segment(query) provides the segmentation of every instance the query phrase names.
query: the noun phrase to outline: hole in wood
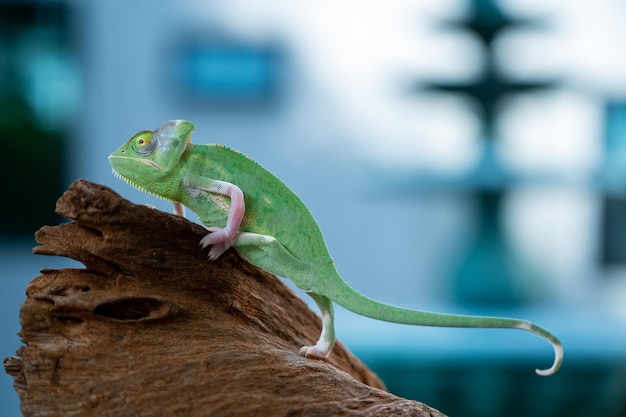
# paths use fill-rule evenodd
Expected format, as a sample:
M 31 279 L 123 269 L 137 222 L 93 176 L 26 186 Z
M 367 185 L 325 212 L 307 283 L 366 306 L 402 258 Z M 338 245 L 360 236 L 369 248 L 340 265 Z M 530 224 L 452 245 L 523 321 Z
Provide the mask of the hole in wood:
M 79 324 L 83 322 L 83 320 L 77 317 L 66 315 L 54 315 L 55 319 L 61 322 L 68 323 Z
M 146 297 L 127 297 L 119 299 L 113 300 L 98 305 L 94 310 L 94 314 L 118 320 L 129 321 L 135 321 L 145 319 L 152 319 L 164 317 L 170 312 L 169 306 L 163 302 L 157 299 Z

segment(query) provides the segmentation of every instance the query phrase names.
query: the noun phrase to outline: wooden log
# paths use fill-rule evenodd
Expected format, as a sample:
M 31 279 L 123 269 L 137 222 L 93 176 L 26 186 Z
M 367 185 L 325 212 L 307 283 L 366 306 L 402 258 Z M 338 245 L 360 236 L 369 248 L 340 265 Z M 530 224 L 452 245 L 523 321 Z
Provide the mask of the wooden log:
M 202 227 L 180 217 L 131 203 L 107 187 L 78 179 L 58 201 L 56 211 L 73 222 L 42 228 L 36 233 L 36 254 L 63 256 L 83 262 L 85 269 L 45 270 L 27 286 L 27 299 L 20 311 L 23 347 L 4 361 L 5 371 L 13 376 L 24 416 L 388 416 L 439 416 L 443 415 L 423 404 L 403 399 L 384 391 L 383 383 L 339 342 L 326 362 L 299 356 L 299 347 L 314 342 L 320 331 L 320 319 L 278 278 L 253 266 L 231 249 L 216 261 L 207 261 L 207 252 L 197 245 L 206 232 Z

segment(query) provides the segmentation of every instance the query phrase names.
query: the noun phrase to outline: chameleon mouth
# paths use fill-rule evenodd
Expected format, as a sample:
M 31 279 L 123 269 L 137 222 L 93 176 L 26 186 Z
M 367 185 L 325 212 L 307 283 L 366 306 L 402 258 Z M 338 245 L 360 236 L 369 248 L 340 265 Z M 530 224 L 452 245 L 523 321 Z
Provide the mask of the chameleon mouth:
M 150 166 L 160 171 L 164 171 L 164 169 L 159 165 L 153 161 L 141 158 L 137 158 L 133 157 L 116 155 L 110 155 L 108 160 L 115 159 L 124 159 L 145 164 Z

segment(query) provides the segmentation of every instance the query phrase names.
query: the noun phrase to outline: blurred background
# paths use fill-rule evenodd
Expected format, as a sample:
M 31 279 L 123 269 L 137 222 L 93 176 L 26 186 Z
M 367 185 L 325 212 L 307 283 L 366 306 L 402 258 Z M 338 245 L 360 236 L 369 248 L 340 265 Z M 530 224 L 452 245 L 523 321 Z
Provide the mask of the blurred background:
M 0 181 L 4 204 L 0 205 L 0 357 L 12 356 L 19 345 L 19 309 L 27 283 L 43 268 L 82 267 L 72 260 L 32 256 L 33 234 L 41 225 L 62 222 L 54 213 L 55 201 L 73 180 L 83 178 L 109 185 L 128 199 L 172 211 L 170 205 L 134 190 L 111 175 L 106 156 L 139 130 L 154 129 L 166 120 L 184 118 L 196 124 L 195 143 L 223 143 L 246 153 L 274 172 L 302 197 L 319 222 L 341 274 L 359 291 L 385 302 L 431 311 L 512 316 L 533 320 L 562 338 L 566 360 L 557 376 L 537 377 L 532 369 L 550 366 L 553 352 L 546 342 L 528 333 L 516 331 L 419 328 L 372 321 L 337 308 L 337 336 L 383 379 L 392 393 L 427 403 L 452 416 L 626 416 L 626 29 L 626 4 L 621 0 L 399 0 L 391 1 L 182 0 L 0 1 Z M 20 416 L 18 399 L 9 376 L 0 371 L 0 416 Z

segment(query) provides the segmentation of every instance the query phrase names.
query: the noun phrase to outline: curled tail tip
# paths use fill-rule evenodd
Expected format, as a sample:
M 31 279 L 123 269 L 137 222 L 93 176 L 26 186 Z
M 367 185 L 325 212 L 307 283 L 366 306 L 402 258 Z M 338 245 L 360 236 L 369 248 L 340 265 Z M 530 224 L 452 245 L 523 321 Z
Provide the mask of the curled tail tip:
M 555 356 L 553 364 L 550 368 L 546 369 L 536 369 L 535 371 L 538 375 L 543 376 L 550 376 L 555 374 L 560 369 L 563 359 L 563 348 L 561 343 L 557 340 L 555 341 L 551 341 L 554 349 Z

